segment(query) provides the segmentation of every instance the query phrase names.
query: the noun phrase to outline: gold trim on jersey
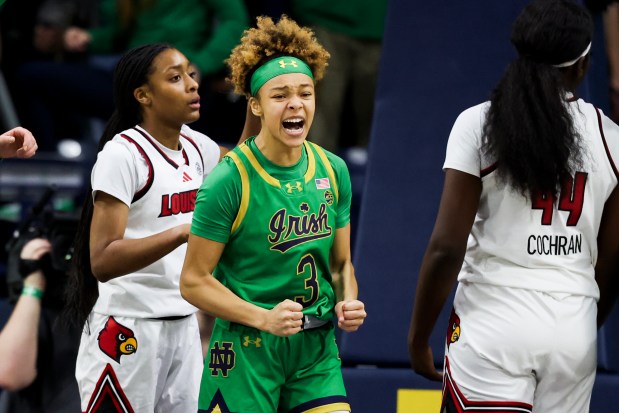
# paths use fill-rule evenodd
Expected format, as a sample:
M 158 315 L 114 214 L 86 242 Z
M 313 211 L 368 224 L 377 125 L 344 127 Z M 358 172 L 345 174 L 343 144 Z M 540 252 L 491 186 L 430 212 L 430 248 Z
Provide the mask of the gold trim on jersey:
M 234 221 L 230 232 L 233 233 L 237 230 L 243 220 L 248 208 L 249 202 L 250 190 L 250 186 L 248 174 L 246 169 L 243 163 L 237 154 L 231 151 L 225 155 L 230 157 L 234 162 L 239 172 L 241 179 L 241 184 L 242 192 L 240 205 L 239 210 L 236 217 Z
M 252 166 L 265 181 L 271 185 L 281 189 L 280 181 L 276 179 L 269 175 L 259 162 L 251 150 L 246 144 L 241 144 L 239 148 L 250 162 Z
M 315 159 L 313 152 L 310 148 L 308 141 L 304 141 L 304 147 L 305 147 L 308 158 L 308 165 L 306 173 L 304 177 L 305 179 L 305 183 L 307 184 L 314 177 L 316 168 Z
M 235 232 L 241 224 L 248 210 L 250 195 L 250 184 L 247 170 L 239 155 L 232 151 L 225 155 L 230 157 L 237 167 L 241 178 L 241 200 L 239 210 L 231 228 L 230 234 Z M 333 169 L 324 151 L 318 146 L 308 141 L 304 141 L 304 147 L 306 151 L 308 159 L 308 166 L 304 178 L 306 184 L 310 182 L 314 177 L 316 170 L 316 159 L 312 147 L 320 157 L 326 169 L 332 183 L 336 201 L 339 199 L 339 192 Z M 256 171 L 267 183 L 277 188 L 281 188 L 281 182 L 270 175 L 262 166 L 249 147 L 244 143 L 238 147 Z
M 351 409 L 349 403 L 345 403 L 339 402 L 341 403 L 333 403 L 313 408 L 304 411 L 303 413 L 327 413 L 335 411 L 350 411 Z
M 337 202 L 339 199 L 339 191 L 337 182 L 335 178 L 335 173 L 328 159 L 326 154 L 323 149 L 319 146 L 313 143 L 309 142 L 316 151 L 321 159 L 326 169 L 333 186 L 333 188 L 336 200 Z
M 271 176 L 262 166 L 249 147 L 249 146 L 243 143 L 239 147 L 252 166 L 265 181 L 274 187 L 281 188 L 281 184 L 279 180 Z M 305 141 L 304 145 L 308 158 L 308 164 L 306 172 L 304 175 L 305 184 L 309 183 L 315 174 L 316 168 L 315 157 L 313 151 L 311 150 L 307 141 Z

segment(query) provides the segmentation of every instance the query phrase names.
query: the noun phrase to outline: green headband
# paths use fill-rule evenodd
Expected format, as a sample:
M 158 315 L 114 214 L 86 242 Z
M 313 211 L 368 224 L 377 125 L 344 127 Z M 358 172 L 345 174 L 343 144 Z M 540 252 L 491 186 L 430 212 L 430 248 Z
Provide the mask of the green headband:
M 290 73 L 300 73 L 308 75 L 309 77 L 313 79 L 313 75 L 309 66 L 303 61 L 295 57 L 289 56 L 282 56 L 282 57 L 270 60 L 258 68 L 253 74 L 251 78 L 250 87 L 252 96 L 256 96 L 259 89 L 269 80 L 280 75 Z

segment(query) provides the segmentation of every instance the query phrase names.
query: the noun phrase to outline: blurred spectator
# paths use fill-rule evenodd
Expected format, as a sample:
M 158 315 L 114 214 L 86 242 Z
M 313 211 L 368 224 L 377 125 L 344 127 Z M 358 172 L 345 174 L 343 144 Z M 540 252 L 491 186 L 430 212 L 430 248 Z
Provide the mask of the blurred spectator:
M 0 388 L 5 390 L 0 395 L 0 413 L 60 413 L 80 411 L 78 387 L 73 373 L 78 349 L 80 332 L 80 328 L 66 329 L 55 322 L 62 305 L 61 288 L 57 288 L 65 281 L 65 272 L 54 268 L 52 257 L 55 246 L 45 238 L 36 238 L 31 240 L 17 243 L 16 255 L 10 257 L 20 261 L 13 266 L 19 273 L 14 276 L 8 275 L 8 279 L 12 281 L 11 290 L 17 290 L 12 299 L 15 307 L 7 323 L 0 332 Z
M 224 61 L 248 24 L 247 12 L 242 0 L 99 0 L 98 26 L 87 29 L 70 26 L 64 33 L 64 44 L 67 51 L 77 53 L 88 53 L 90 57 L 88 63 L 37 62 L 24 65 L 20 71 L 20 83 L 23 95 L 28 97 L 24 105 L 28 108 L 19 113 L 25 126 L 29 126 L 40 142 L 40 146 L 48 148 L 53 147 L 59 138 L 79 138 L 88 133 L 89 123 L 83 120 L 92 117 L 108 119 L 114 107 L 112 92 L 112 72 L 116 62 L 123 52 L 138 45 L 157 42 L 171 43 L 186 55 L 198 68 L 201 76 L 202 120 L 193 127 L 224 141 L 236 142 L 242 130 L 234 130 L 230 125 L 242 125 L 245 114 L 246 104 L 238 98 L 224 82 L 225 70 Z M 69 118 L 75 114 L 80 114 L 80 120 L 70 121 L 74 128 L 58 128 L 57 119 Z M 59 131 L 75 135 L 77 130 L 80 136 L 59 136 Z M 229 121 L 230 116 L 242 121 Z
M 33 46 L 38 52 L 51 57 L 55 60 L 69 60 L 78 59 L 82 57 L 79 53 L 73 53 L 64 49 L 63 40 L 63 36 L 66 29 L 71 26 L 76 27 L 88 27 L 92 25 L 96 22 L 97 10 L 97 2 L 94 0 L 45 0 L 37 12 L 33 36 Z
M 27 61 L 55 59 L 71 60 L 82 57 L 63 52 L 62 37 L 63 31 L 70 25 L 85 27 L 92 24 L 96 20 L 97 0 L 30 0 L 26 2 L 9 1 L 0 8 L 0 29 L 2 40 L 1 56 L 2 68 L 6 76 L 11 80 L 14 73 L 19 65 Z
M 369 139 L 374 102 L 374 96 L 378 73 L 387 4 L 387 0 L 292 0 L 293 16 L 297 21 L 314 29 L 317 39 L 332 54 L 326 74 L 316 91 L 316 111 L 310 139 L 332 152 L 336 152 L 343 147 L 350 146 L 366 147 Z
M 29 83 L 31 79 L 27 79 L 25 83 L 19 79 L 24 78 L 22 70 L 24 64 L 32 64 L 36 66 L 41 62 L 70 62 L 83 61 L 85 57 L 83 53 L 77 53 L 66 51 L 63 46 L 63 32 L 69 25 L 85 27 L 95 23 L 98 4 L 96 0 L 34 0 L 30 2 L 8 2 L 2 9 L 0 15 L 0 23 L 2 31 L 2 70 L 6 77 L 11 95 L 23 124 L 33 130 L 43 150 L 53 148 L 52 137 L 55 133 L 54 128 L 57 127 L 59 135 L 67 133 L 62 127 L 75 121 L 75 116 L 69 113 L 62 108 L 54 105 L 47 106 L 35 88 L 30 88 Z M 54 124 L 50 119 L 58 119 Z M 36 80 L 36 73 L 32 80 Z

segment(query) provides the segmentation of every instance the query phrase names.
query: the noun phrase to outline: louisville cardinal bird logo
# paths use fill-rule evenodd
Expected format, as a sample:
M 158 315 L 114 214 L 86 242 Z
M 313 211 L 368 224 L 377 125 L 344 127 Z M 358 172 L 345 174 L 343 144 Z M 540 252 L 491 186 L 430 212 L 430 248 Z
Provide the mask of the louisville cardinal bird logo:
M 461 331 L 460 320 L 459 316 L 455 313 L 455 309 L 452 310 L 449 321 L 447 332 L 446 342 L 449 349 L 450 344 L 457 342 L 459 340 Z
M 120 357 L 123 355 L 129 355 L 135 353 L 138 347 L 136 339 L 132 330 L 118 323 L 113 317 L 109 317 L 104 328 L 100 332 L 98 338 L 100 350 L 118 363 L 120 363 Z

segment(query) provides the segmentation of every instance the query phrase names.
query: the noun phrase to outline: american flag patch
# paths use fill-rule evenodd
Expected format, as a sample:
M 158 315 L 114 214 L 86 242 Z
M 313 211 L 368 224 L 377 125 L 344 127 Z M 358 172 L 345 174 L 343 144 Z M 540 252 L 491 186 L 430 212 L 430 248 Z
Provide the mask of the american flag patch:
M 329 189 L 330 187 L 330 183 L 329 178 L 319 178 L 315 179 L 316 188 L 319 189 Z

